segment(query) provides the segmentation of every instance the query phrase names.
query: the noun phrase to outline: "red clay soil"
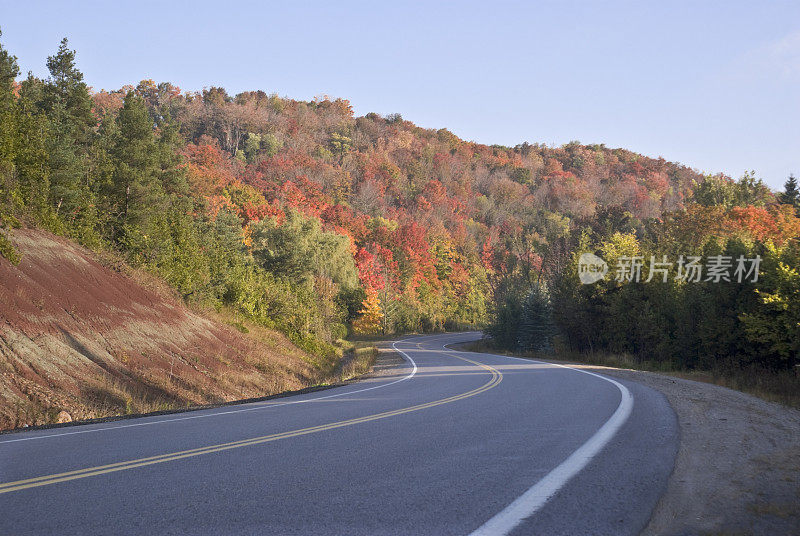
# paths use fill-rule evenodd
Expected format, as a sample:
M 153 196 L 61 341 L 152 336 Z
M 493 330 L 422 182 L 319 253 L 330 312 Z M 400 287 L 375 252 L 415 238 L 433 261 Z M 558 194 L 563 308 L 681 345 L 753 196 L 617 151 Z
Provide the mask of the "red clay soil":
M 0 429 L 181 407 L 261 396 L 304 387 L 323 380 L 305 355 L 280 334 L 257 327 L 246 336 L 217 319 L 193 312 L 163 290 L 163 283 L 120 264 L 112 269 L 103 265 L 93 253 L 69 241 L 40 230 L 15 230 L 12 239 L 23 258 L 17 267 L 0 257 Z

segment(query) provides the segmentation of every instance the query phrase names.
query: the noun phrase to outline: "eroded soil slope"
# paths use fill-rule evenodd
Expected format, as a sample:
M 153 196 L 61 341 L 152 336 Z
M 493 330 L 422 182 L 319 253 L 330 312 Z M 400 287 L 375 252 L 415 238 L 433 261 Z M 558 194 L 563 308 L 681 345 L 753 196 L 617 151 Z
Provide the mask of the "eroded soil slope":
M 158 287 L 158 281 L 123 267 L 107 268 L 91 252 L 42 230 L 15 230 L 13 240 L 23 257 L 18 267 L 0 257 L 0 429 L 29 425 L 180 407 L 193 404 L 212 403 L 270 394 L 302 387 L 325 380 L 307 357 L 280 334 L 264 329 L 253 329 L 247 336 L 217 320 L 191 311 Z

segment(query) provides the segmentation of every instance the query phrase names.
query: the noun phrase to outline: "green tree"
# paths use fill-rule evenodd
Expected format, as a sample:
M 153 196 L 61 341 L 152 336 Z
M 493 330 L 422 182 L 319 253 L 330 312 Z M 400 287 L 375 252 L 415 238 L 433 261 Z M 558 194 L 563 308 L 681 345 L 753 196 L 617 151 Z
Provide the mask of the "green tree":
M 210 282 L 209 260 L 203 252 L 201 233 L 191 216 L 185 200 L 171 195 L 164 214 L 154 215 L 155 222 L 150 226 L 154 235 L 148 237 L 148 252 L 151 264 L 157 272 L 162 277 L 186 299 L 190 298 L 203 299 Z
M 756 293 L 760 302 L 759 306 L 745 309 L 739 314 L 749 338 L 752 342 L 765 344 L 773 354 L 774 359 L 764 364 L 776 368 L 791 369 L 800 362 L 800 245 L 796 240 L 781 249 L 768 245 L 763 259 L 762 276 L 758 283 Z
M 778 195 L 778 198 L 781 203 L 794 206 L 797 211 L 799 218 L 800 216 L 800 189 L 799 191 L 796 178 L 791 174 L 785 183 L 783 192 Z
M 217 215 L 215 220 L 205 222 L 202 240 L 208 250 L 209 274 L 209 287 L 213 298 L 227 305 L 234 304 L 238 298 L 237 293 L 239 275 L 247 264 L 252 264 L 252 260 L 242 241 L 242 222 L 237 215 L 223 208 Z
M 298 282 L 312 278 L 316 275 L 328 277 L 342 287 L 351 288 L 358 284 L 357 274 L 348 239 L 344 236 L 331 232 L 323 231 L 319 219 L 306 217 L 293 209 L 286 213 L 286 219 L 282 224 L 274 219 L 262 221 L 253 227 L 253 255 L 262 267 L 277 275 L 284 275 Z
M 48 201 L 49 191 L 49 180 L 45 142 L 48 128 L 45 117 L 36 113 L 31 101 L 25 95 L 15 95 L 15 78 L 19 72 L 15 56 L 11 55 L 0 44 L 0 255 L 16 262 L 20 260 L 7 235 L 7 229 L 19 225 L 19 217 L 25 215 L 49 228 L 54 228 L 54 218 Z
M 350 151 L 352 144 L 352 140 L 351 138 L 339 133 L 333 133 L 329 142 L 331 153 L 337 157 L 340 162 L 346 154 Z
M 6 233 L 8 228 L 19 224 L 16 215 L 23 203 L 16 178 L 15 157 L 20 140 L 18 135 L 19 115 L 16 99 L 14 95 L 14 81 L 19 72 L 15 56 L 11 55 L 0 44 L 0 123 L 2 127 L 0 131 L 0 256 L 6 257 L 15 263 L 19 263 L 19 257 L 12 245 Z
M 536 285 L 529 292 L 523 303 L 522 307 L 518 341 L 519 348 L 526 351 L 545 351 L 552 348 L 552 338 L 555 333 L 552 315 L 552 308 L 548 291 L 544 285 Z
M 97 222 L 96 201 L 92 186 L 91 165 L 89 161 L 90 149 L 95 137 L 96 119 L 92 112 L 92 100 L 82 74 L 75 65 L 75 51 L 69 49 L 66 37 L 61 43 L 55 55 L 48 57 L 47 64 L 50 75 L 38 93 L 40 99 L 37 104 L 49 120 L 50 126 L 47 139 L 48 165 L 50 172 L 50 197 L 56 213 L 65 224 L 68 234 L 85 243 L 97 242 L 96 227 Z
M 709 207 L 714 206 L 721 206 L 727 208 L 735 206 L 745 206 L 749 205 L 762 206 L 773 200 L 773 195 L 767 185 L 760 179 L 755 179 L 755 173 L 751 171 L 744 174 L 737 182 L 725 176 L 707 176 L 702 182 L 696 183 L 693 192 L 693 200 L 698 204 Z
M 154 226 L 158 224 L 156 215 L 164 212 L 168 203 L 161 179 L 160 152 L 153 131 L 154 126 L 143 100 L 131 91 L 126 95 L 123 106 L 118 115 L 116 136 L 111 151 L 113 162 L 112 180 L 108 194 L 111 199 L 115 241 L 126 249 L 141 254 L 146 248 L 148 236 L 155 231 Z
M 248 133 L 244 145 L 243 152 L 247 163 L 253 163 L 261 147 L 262 141 L 261 135 L 254 133 Z
M 493 343 L 503 348 L 514 349 L 518 346 L 523 304 L 517 287 L 508 281 L 506 285 L 501 285 L 508 288 L 495 288 L 492 309 L 491 322 L 484 331 L 492 338 Z

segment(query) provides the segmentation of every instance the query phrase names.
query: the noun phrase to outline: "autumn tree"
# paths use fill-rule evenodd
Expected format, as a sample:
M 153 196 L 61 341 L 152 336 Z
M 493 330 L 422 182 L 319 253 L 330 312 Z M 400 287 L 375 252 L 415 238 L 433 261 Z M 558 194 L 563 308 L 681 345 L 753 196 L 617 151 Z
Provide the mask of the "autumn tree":
M 371 288 L 367 288 L 366 293 L 366 297 L 362 303 L 362 307 L 359 311 L 359 315 L 353 322 L 353 329 L 356 334 L 372 334 L 377 333 L 381 326 L 383 315 L 380 301 L 377 290 Z

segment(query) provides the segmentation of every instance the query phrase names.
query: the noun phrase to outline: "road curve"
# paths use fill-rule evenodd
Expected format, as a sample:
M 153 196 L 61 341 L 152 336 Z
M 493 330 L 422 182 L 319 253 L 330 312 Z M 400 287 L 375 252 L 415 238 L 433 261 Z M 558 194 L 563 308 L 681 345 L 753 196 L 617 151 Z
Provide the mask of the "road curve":
M 288 398 L 186 413 L 0 436 L 0 535 L 47 534 L 332 534 L 355 535 L 637 534 L 646 524 L 670 474 L 678 444 L 677 420 L 662 394 L 632 381 L 613 380 L 588 370 L 493 355 L 451 350 L 447 345 L 479 336 L 474 333 L 412 337 L 395 343 L 405 362 L 391 367 L 388 373 L 335 389 Z

